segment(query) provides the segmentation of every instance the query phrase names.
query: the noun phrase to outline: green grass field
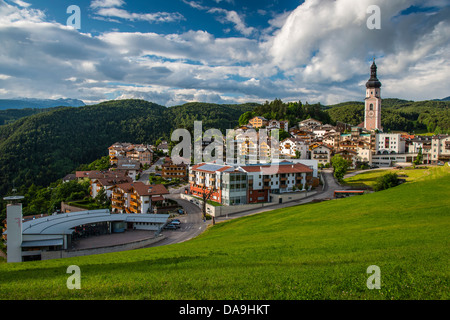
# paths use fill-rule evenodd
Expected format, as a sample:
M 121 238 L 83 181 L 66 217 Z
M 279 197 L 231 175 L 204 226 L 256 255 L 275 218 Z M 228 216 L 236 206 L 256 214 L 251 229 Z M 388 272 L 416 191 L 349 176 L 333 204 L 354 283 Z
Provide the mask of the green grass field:
M 356 187 L 373 187 L 378 177 L 382 176 L 390 172 L 395 173 L 400 177 L 398 178 L 404 179 L 408 182 L 412 182 L 419 181 L 426 179 L 434 179 L 441 176 L 445 175 L 448 171 L 448 166 L 443 167 L 435 166 L 422 166 L 415 168 L 407 167 L 400 169 L 385 169 L 373 170 L 365 172 L 360 173 L 352 177 L 346 178 L 344 179 L 343 184 L 349 186 Z
M 275 210 L 218 224 L 191 241 L 175 245 L 85 257 L 14 264 L 0 264 L 0 299 L 449 299 L 450 168 L 445 167 L 431 169 L 430 174 L 389 190 L 348 198 Z M 68 265 L 78 265 L 81 270 L 81 290 L 67 290 L 66 281 L 69 276 L 66 272 Z M 366 271 L 370 265 L 378 265 L 381 271 L 381 289 L 367 289 L 366 282 L 369 276 Z

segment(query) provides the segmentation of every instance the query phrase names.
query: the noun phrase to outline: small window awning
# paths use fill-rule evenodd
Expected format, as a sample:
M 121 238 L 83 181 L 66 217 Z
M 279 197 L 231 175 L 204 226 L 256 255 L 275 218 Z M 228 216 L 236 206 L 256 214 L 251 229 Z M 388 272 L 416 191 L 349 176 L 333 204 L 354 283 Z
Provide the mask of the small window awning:
M 47 240 L 43 240 L 27 241 L 22 242 L 21 248 L 37 247 L 56 246 L 62 246 L 63 244 L 63 239 L 51 239 Z
M 155 196 L 150 199 L 153 201 L 162 201 L 166 199 L 162 196 Z

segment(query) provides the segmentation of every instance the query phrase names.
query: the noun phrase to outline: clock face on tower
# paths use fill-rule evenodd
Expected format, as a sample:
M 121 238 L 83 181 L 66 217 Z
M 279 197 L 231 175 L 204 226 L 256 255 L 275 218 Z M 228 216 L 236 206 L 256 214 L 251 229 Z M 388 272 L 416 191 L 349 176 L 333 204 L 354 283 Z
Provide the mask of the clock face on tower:
M 373 117 L 374 115 L 374 111 L 369 111 L 368 114 L 369 117 Z

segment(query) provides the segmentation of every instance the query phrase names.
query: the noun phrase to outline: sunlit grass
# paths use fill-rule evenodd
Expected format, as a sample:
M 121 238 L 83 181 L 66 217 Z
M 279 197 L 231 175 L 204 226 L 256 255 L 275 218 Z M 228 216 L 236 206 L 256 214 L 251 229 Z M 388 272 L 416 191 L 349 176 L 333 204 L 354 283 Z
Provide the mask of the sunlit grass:
M 429 174 L 417 175 L 411 183 L 367 195 L 275 210 L 217 224 L 193 240 L 174 245 L 92 256 L 15 264 L 0 264 L 0 299 L 450 299 L 449 280 L 450 176 L 447 168 L 429 169 Z M 74 264 L 81 268 L 81 290 L 70 290 L 66 288 L 67 267 Z M 371 264 L 381 268 L 381 290 L 369 290 L 365 284 L 369 275 L 366 271 Z M 416 175 L 415 170 L 405 174 Z

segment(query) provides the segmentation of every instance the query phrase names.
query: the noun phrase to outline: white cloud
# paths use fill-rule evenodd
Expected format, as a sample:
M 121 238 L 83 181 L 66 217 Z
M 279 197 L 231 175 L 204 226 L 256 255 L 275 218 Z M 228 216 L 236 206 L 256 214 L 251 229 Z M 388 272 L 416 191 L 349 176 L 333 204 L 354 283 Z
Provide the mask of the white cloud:
M 26 8 L 30 6 L 31 6 L 31 4 L 23 1 L 21 0 L 11 0 L 11 1 L 20 6 Z
M 91 8 L 102 8 L 109 7 L 107 8 L 114 7 L 120 7 L 124 5 L 126 3 L 122 0 L 93 0 L 90 5 Z
M 100 8 L 95 14 L 106 17 L 114 17 L 134 21 L 162 22 L 173 22 L 183 20 L 185 19 L 182 14 L 176 12 L 176 13 L 159 12 L 153 13 L 131 13 L 123 9 L 116 8 L 113 7 L 109 8 Z
M 395 97 L 407 99 L 429 99 L 447 97 L 450 68 L 450 45 L 447 38 L 450 33 L 450 17 L 448 8 L 433 13 L 421 12 L 398 17 L 398 13 L 408 8 L 412 2 L 402 1 L 361 0 L 357 2 L 346 0 L 327 1 L 323 0 L 307 1 L 291 12 L 277 15 L 270 20 L 270 29 L 260 31 L 265 35 L 260 40 L 247 37 L 218 38 L 206 31 L 189 31 L 164 35 L 155 33 L 127 32 L 105 32 L 95 36 L 77 31 L 60 24 L 46 21 L 44 11 L 11 5 L 0 0 L 0 57 L 0 98 L 23 96 L 42 98 L 51 97 L 74 97 L 93 103 L 110 98 L 140 97 L 167 106 L 192 101 L 200 101 L 236 103 L 251 101 L 262 102 L 276 98 L 286 101 L 321 102 L 325 104 L 364 99 L 364 82 L 368 79 L 371 56 L 376 56 L 383 97 Z M 91 8 L 101 17 L 129 20 L 168 21 L 174 17 L 162 13 L 136 14 L 123 9 L 124 1 L 91 1 Z M 366 28 L 366 7 L 376 1 L 382 10 L 382 29 L 373 31 Z M 245 35 L 255 33 L 237 13 L 228 15 L 231 11 L 212 10 L 211 14 L 223 16 L 223 22 L 230 22 Z M 198 2 L 185 2 L 206 12 L 212 8 L 200 8 Z
M 242 17 L 235 11 L 231 11 L 219 8 L 213 8 L 209 10 L 208 9 L 208 13 L 219 13 L 225 15 L 221 18 L 218 20 L 223 23 L 227 23 L 228 22 L 234 24 L 234 28 L 241 33 L 246 36 L 249 36 L 255 32 L 255 28 L 246 26 L 245 22 L 244 22 Z

